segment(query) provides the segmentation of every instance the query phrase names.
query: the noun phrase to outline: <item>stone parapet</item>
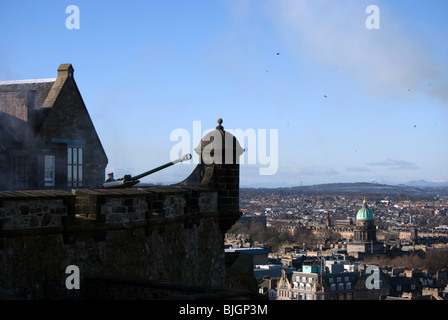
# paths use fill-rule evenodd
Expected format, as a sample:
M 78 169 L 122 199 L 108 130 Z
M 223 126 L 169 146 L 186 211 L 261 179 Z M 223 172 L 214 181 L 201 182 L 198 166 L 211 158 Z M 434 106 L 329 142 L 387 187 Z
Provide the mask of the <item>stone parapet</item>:
M 32 191 L 6 191 L 0 192 L 0 230 L 5 230 L 29 228 L 52 227 L 61 226 L 66 215 L 74 215 L 74 211 L 75 197 L 68 192 L 56 190 L 34 190 Z
M 0 193 L 0 290 L 14 293 L 19 296 L 34 299 L 61 299 L 85 297 L 88 293 L 82 290 L 68 290 L 65 285 L 66 269 L 70 264 L 79 267 L 81 278 L 81 289 L 89 287 L 85 281 L 90 277 L 108 277 L 149 281 L 164 281 L 225 288 L 225 263 L 223 243 L 223 214 L 230 214 L 218 211 L 218 191 L 195 186 L 168 186 L 111 190 L 105 189 L 78 189 L 71 192 L 57 191 L 24 191 Z M 239 217 L 236 211 L 234 219 Z

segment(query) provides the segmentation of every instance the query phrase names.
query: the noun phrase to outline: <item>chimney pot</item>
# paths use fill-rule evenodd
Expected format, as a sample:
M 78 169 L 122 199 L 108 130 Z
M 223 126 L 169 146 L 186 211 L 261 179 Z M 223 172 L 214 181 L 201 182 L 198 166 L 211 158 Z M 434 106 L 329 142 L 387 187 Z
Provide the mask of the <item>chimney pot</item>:
M 74 70 L 71 64 L 69 63 L 65 64 L 61 64 L 58 69 L 58 77 L 73 77 L 73 74 Z

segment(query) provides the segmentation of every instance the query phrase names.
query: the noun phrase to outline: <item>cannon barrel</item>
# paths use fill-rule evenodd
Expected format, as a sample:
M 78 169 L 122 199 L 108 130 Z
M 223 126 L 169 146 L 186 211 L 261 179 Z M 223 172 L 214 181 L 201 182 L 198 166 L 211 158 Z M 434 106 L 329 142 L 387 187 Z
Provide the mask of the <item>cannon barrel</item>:
M 191 154 L 186 154 L 184 156 L 173 161 L 160 166 L 148 171 L 138 175 L 131 177 L 131 180 L 137 180 L 161 170 L 180 162 L 188 160 L 192 159 L 191 158 Z
M 187 154 L 173 161 L 167 163 L 158 167 L 135 176 L 126 175 L 122 178 L 114 181 L 108 182 L 103 183 L 103 188 L 129 188 L 136 184 L 140 182 L 139 179 L 173 165 L 177 163 L 191 159 L 191 154 Z

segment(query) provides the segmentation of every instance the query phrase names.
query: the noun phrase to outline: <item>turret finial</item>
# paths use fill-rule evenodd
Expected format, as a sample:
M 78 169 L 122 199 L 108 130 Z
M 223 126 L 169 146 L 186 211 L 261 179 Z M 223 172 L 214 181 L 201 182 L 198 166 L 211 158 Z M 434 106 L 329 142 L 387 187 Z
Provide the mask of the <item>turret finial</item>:
M 217 125 L 216 129 L 221 130 L 222 130 L 225 128 L 221 125 L 223 121 L 220 117 L 217 121 L 218 123 L 218 127 Z

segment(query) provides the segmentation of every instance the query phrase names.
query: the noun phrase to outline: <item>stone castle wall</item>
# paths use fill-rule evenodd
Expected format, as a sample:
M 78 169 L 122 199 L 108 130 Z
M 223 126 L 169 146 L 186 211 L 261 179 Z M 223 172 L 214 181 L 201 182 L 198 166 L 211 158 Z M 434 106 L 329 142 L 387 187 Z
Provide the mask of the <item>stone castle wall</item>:
M 170 186 L 155 188 L 137 188 L 110 190 L 106 189 L 62 191 L 30 191 L 0 192 L 0 294 L 24 297 L 30 299 L 58 299 L 92 297 L 93 292 L 102 292 L 98 287 L 98 283 L 108 283 L 96 281 L 95 291 L 85 292 L 89 286 L 87 279 L 102 279 L 106 278 L 191 284 L 197 286 L 226 287 L 222 221 L 228 221 L 218 209 L 218 192 L 207 188 Z M 80 273 L 80 290 L 68 289 L 65 282 L 69 274 L 64 271 L 70 265 L 78 266 Z

